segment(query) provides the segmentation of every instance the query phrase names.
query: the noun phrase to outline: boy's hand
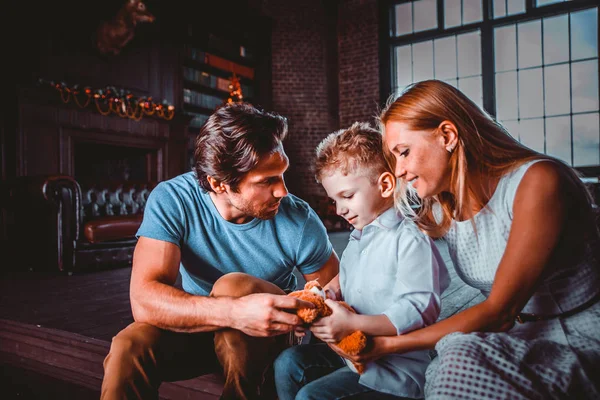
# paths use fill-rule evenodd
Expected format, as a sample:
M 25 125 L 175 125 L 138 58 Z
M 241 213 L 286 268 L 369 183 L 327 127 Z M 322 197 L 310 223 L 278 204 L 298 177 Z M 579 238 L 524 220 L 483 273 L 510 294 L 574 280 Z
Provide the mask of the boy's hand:
M 327 299 L 330 299 L 336 301 L 338 300 L 336 293 L 331 289 L 327 288 L 329 289 L 325 289 L 325 294 Z
M 357 314 L 351 312 L 336 302 L 328 299 L 324 302 L 332 309 L 332 314 L 329 316 L 318 320 L 313 323 L 310 329 L 317 338 L 327 343 L 336 343 L 356 330 L 354 327 L 354 319 Z

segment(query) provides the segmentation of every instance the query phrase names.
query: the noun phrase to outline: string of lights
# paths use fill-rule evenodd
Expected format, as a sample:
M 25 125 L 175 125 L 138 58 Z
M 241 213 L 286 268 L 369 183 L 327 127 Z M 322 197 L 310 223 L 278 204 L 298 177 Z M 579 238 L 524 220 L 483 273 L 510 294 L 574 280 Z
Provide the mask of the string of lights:
M 72 100 L 79 108 L 86 108 L 93 101 L 99 113 L 106 116 L 113 113 L 123 118 L 129 118 L 138 121 L 145 116 L 155 116 L 167 120 L 171 120 L 174 116 L 176 108 L 165 100 L 161 103 L 155 103 L 151 97 L 136 97 L 130 92 L 123 89 L 119 89 L 113 86 L 108 86 L 103 89 L 93 89 L 87 86 L 82 88 L 78 84 L 71 86 L 64 82 L 58 82 L 50 81 L 40 78 L 38 84 L 52 87 L 59 91 L 61 100 L 66 104 Z

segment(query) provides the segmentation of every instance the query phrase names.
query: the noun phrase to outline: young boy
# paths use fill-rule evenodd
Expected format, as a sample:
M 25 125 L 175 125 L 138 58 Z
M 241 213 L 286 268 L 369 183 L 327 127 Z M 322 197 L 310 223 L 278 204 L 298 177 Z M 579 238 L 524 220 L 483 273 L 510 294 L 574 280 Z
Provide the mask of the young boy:
M 426 368 L 430 360 L 427 350 L 387 355 L 367 364 L 362 376 L 355 372 L 350 361 L 343 359 L 328 346 L 355 330 L 363 331 L 367 336 L 388 336 L 399 335 L 434 323 L 439 316 L 442 292 L 447 288 L 449 281 L 446 267 L 434 243 L 410 221 L 400 216 L 392 205 L 396 180 L 384 158 L 381 133 L 364 123 L 355 123 L 348 129 L 332 133 L 321 142 L 316 150 L 316 180 L 322 184 L 328 195 L 336 204 L 337 213 L 354 226 L 340 263 L 340 273 L 324 288 L 332 299 L 347 301 L 358 313 L 353 314 L 331 300 L 325 301 L 333 309 L 333 314 L 314 323 L 309 330 L 325 343 L 294 346 L 283 352 L 275 362 L 275 377 L 279 400 L 297 399 L 390 398 L 422 398 Z

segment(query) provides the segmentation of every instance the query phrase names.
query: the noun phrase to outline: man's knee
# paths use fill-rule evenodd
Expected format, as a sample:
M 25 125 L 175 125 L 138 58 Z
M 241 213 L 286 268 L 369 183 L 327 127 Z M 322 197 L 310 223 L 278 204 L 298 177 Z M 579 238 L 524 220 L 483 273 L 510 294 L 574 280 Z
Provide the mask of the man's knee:
M 120 366 L 119 370 L 128 365 L 137 364 L 136 360 L 146 358 L 153 353 L 153 348 L 157 342 L 160 335 L 160 329 L 148 324 L 134 322 L 120 332 L 113 338 L 108 356 L 105 361 L 105 370 L 109 363 L 118 363 Z
M 216 297 L 223 296 L 240 297 L 255 293 L 263 293 L 284 294 L 283 290 L 272 283 L 266 281 L 248 274 L 237 272 L 224 275 L 214 283 L 211 295 Z
M 104 361 L 104 376 L 102 386 L 101 400 L 105 400 L 117 398 L 130 397 L 153 399 L 157 398 L 157 389 L 159 384 L 156 372 L 156 359 L 154 353 L 155 348 L 161 333 L 160 329 L 147 324 L 134 322 L 120 332 L 113 338 L 109 352 Z

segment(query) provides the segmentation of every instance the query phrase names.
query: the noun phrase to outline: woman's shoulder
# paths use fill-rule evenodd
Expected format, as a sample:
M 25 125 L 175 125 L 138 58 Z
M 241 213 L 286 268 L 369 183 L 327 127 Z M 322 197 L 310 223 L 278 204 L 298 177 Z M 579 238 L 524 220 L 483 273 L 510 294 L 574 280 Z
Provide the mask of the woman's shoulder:
M 503 180 L 511 180 L 520 182 L 525 176 L 537 176 L 544 177 L 544 174 L 551 174 L 555 173 L 557 175 L 567 166 L 559 164 L 560 163 L 551 159 L 541 158 L 539 159 L 530 160 L 520 164 L 509 170 L 500 178 Z
M 528 164 L 523 172 L 521 183 L 527 183 L 532 184 L 535 182 L 539 182 L 548 187 L 551 187 L 555 185 L 559 185 L 566 177 L 565 172 L 566 167 L 559 164 L 552 160 L 537 160 Z
M 551 159 L 537 159 L 524 163 L 505 174 L 501 180 L 503 190 L 505 194 L 505 200 L 512 204 L 518 193 L 527 192 L 527 196 L 532 196 L 536 198 L 560 193 L 561 186 L 565 186 L 568 181 L 566 170 L 567 167 Z

